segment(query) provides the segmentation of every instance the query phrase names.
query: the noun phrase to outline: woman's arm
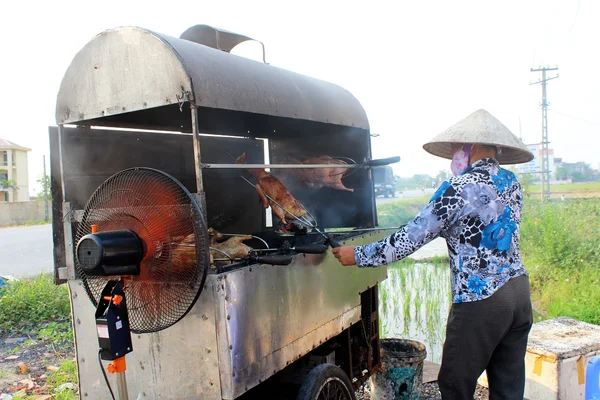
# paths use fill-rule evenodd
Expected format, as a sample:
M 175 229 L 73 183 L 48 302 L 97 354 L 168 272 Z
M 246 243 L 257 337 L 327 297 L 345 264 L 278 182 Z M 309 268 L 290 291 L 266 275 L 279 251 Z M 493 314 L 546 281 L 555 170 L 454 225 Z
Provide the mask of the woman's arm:
M 444 181 L 421 212 L 411 221 L 396 232 L 376 242 L 361 246 L 353 247 L 354 264 L 360 267 L 375 267 L 400 260 L 411 254 L 437 237 L 455 222 L 456 217 L 464 202 L 454 186 L 449 181 Z M 348 261 L 348 250 L 339 250 L 343 257 L 340 262 Z

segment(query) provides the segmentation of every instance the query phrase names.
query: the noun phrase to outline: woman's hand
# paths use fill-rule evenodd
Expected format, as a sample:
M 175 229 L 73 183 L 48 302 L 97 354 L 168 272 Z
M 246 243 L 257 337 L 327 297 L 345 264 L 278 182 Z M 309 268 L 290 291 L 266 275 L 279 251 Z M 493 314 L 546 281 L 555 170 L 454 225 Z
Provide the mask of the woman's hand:
M 343 246 L 341 247 L 333 248 L 332 250 L 334 255 L 342 265 L 347 266 L 351 266 L 356 265 L 354 254 L 354 246 Z

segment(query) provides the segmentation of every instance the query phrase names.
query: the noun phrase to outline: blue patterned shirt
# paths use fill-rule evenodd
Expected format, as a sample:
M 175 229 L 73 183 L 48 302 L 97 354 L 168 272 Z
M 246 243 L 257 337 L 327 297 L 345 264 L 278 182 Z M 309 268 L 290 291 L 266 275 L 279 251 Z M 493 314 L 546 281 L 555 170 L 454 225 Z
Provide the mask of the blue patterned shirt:
M 474 163 L 462 174 L 443 182 L 424 209 L 411 221 L 393 234 L 379 241 L 355 248 L 355 262 L 360 267 L 374 267 L 401 260 L 432 240 L 440 236 L 446 239 L 450 261 L 452 301 L 457 303 L 481 300 L 490 296 L 512 278 L 526 274 L 519 251 L 522 193 L 520 185 L 513 173 L 500 167 L 494 158 L 485 158 Z

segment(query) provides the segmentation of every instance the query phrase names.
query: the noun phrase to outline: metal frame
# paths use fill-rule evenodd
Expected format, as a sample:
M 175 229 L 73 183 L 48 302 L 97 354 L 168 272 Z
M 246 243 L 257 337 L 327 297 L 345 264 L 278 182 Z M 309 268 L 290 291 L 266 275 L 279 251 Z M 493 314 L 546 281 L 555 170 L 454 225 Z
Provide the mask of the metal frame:
M 205 179 L 200 136 L 211 123 L 206 116 L 216 118 L 213 126 L 220 125 L 215 133 L 226 134 L 230 120 L 221 118 L 226 115 L 242 121 L 250 120 L 258 127 L 266 121 L 278 127 L 289 127 L 294 138 L 316 127 L 338 139 L 358 132 L 370 159 L 366 113 L 351 94 L 335 85 L 231 55 L 187 40 L 173 38 L 138 28 L 118 28 L 97 36 L 77 54 L 63 80 L 57 99 L 58 149 L 54 148 L 53 194 L 59 184 L 62 197 L 52 200 L 60 203 L 63 216 L 61 222 L 53 225 L 56 232 L 62 231 L 64 254 L 56 256 L 57 282 L 67 280 L 70 290 L 80 389 L 84 398 L 106 398 L 107 394 L 97 360 L 94 309 L 75 270 L 73 229 L 81 212 L 67 197 L 63 148 L 64 124 L 75 123 L 85 126 L 135 127 L 141 129 L 166 129 L 179 126 L 180 131 L 192 133 L 196 196 L 206 213 Z M 342 267 L 329 252 L 324 255 L 296 255 L 289 266 L 252 265 L 221 273 L 208 275 L 204 289 L 194 307 L 181 321 L 164 331 L 133 336 L 133 352 L 128 355 L 128 389 L 132 397 L 171 399 L 236 399 L 257 385 L 300 370 L 306 359 L 325 353 L 325 359 L 335 358 L 358 387 L 379 365 L 379 336 L 375 330 L 366 338 L 359 355 L 353 353 L 352 339 L 377 319 L 376 312 L 365 311 L 362 302 L 364 294 L 376 295 L 378 284 L 388 276 L 385 267 L 359 269 Z M 384 229 L 347 234 L 341 243 L 360 244 L 378 240 L 386 234 Z M 260 137 L 274 135 L 280 142 L 283 135 L 275 130 Z M 189 120 L 183 106 L 190 108 Z M 117 76 L 124 81 L 114 83 Z
M 164 111 L 169 115 L 152 125 L 174 129 L 172 122 L 181 120 L 181 106 L 187 101 L 193 101 L 196 107 L 202 107 L 324 123 L 368 130 L 369 126 L 365 110 L 351 93 L 336 85 L 231 54 L 194 42 L 161 34 L 137 27 L 123 27 L 106 31 L 91 40 L 75 57 L 64 75 L 57 98 L 56 117 L 57 124 L 71 124 L 85 121 L 108 120 L 115 126 L 134 125 L 150 120 L 155 108 L 171 106 Z
M 331 341 L 350 341 L 353 336 L 352 331 L 361 329 L 362 313 L 361 293 L 376 290 L 378 283 L 387 278 L 386 268 L 364 269 L 349 272 L 347 268 L 334 263 L 330 254 L 323 261 L 314 256 L 297 256 L 292 265 L 286 267 L 255 265 L 218 275 L 212 274 L 207 277 L 205 287 L 197 303 L 187 316 L 167 330 L 151 334 L 134 335 L 133 340 L 133 352 L 127 355 L 128 371 L 128 389 L 133 399 L 145 392 L 145 398 L 194 398 L 202 389 L 206 399 L 235 399 L 273 376 L 314 353 Z M 70 278 L 69 283 L 73 309 L 75 338 L 81 393 L 90 398 L 105 398 L 107 393 L 97 360 L 96 337 L 93 307 L 80 280 Z M 356 387 L 361 386 L 378 367 L 379 341 L 377 331 L 369 338 L 376 345 L 366 373 L 354 374 L 358 362 L 351 355 L 349 342 L 335 352 L 335 356 Z M 381 232 L 363 235 L 353 241 L 365 242 L 381 236 Z M 329 308 L 318 312 L 311 312 L 319 307 Z M 116 379 L 111 378 L 111 385 L 116 385 Z M 351 281 L 343 278 L 353 274 Z M 266 306 L 265 301 L 270 302 L 270 310 Z M 371 320 L 377 323 L 376 314 Z M 335 306 L 334 302 L 345 305 Z

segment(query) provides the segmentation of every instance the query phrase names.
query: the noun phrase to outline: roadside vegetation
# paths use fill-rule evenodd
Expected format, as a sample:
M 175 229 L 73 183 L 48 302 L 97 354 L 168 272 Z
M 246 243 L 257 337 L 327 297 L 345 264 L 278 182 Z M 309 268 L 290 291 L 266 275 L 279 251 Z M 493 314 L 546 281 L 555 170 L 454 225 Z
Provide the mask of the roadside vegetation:
M 41 275 L 33 279 L 10 280 L 0 288 L 0 362 L 0 393 L 10 394 L 13 400 L 24 400 L 39 399 L 52 394 L 52 399 L 61 400 L 76 399 L 77 385 L 76 365 L 73 359 L 73 336 L 70 319 L 70 311 L 69 294 L 66 285 L 55 286 L 51 276 Z
M 524 263 L 530 275 L 532 296 L 538 320 L 566 316 L 587 322 L 600 325 L 600 197 L 591 198 L 556 200 L 544 202 L 534 197 L 535 186 L 530 186 L 524 203 L 523 218 L 521 229 L 521 252 Z M 398 226 L 407 223 L 422 209 L 428 199 L 409 199 L 378 205 L 380 226 Z M 596 187 L 600 188 L 600 183 L 579 183 L 570 185 L 561 185 L 573 195 L 580 196 L 582 191 L 591 190 Z
M 536 320 L 565 316 L 600 325 L 600 198 L 556 199 L 545 203 L 535 197 L 535 186 L 529 186 L 524 204 L 523 219 L 521 227 L 521 249 L 523 260 L 531 278 L 532 299 L 536 310 Z M 66 285 L 55 286 L 51 276 L 42 275 L 33 279 L 11 280 L 0 287 L 0 362 L 0 393 L 10 393 L 14 400 L 40 398 L 33 396 L 52 395 L 54 399 L 65 400 L 77 398 L 77 384 L 76 365 L 73 358 L 73 334 L 71 328 L 69 294 Z M 400 226 L 411 220 L 429 200 L 429 195 L 418 198 L 397 200 L 378 206 L 379 226 Z M 595 184 L 569 184 L 571 193 L 593 190 Z M 444 256 L 426 260 L 438 268 L 447 268 L 448 259 Z M 392 267 L 405 268 L 414 264 L 415 260 L 407 259 Z
M 544 202 L 537 200 L 527 199 L 525 203 L 524 217 L 521 228 L 521 249 L 526 267 L 530 273 L 532 290 L 537 307 L 544 317 L 569 316 L 589 323 L 600 324 L 600 198 Z

